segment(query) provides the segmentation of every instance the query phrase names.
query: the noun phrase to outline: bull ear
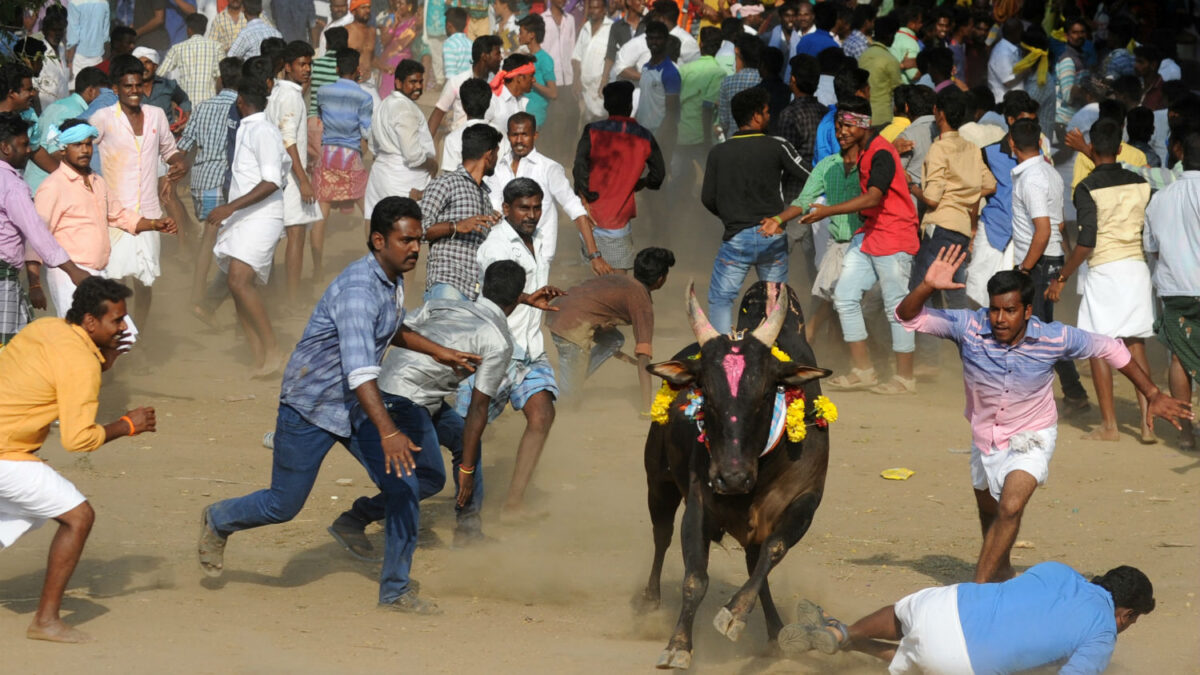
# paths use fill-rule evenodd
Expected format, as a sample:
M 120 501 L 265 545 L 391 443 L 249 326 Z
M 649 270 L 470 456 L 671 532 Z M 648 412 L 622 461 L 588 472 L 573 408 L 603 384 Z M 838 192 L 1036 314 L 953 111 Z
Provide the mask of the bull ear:
M 782 384 L 792 386 L 798 386 L 810 381 L 827 377 L 832 374 L 832 371 L 822 368 L 797 364 L 793 363 L 782 364 L 782 373 L 778 380 Z
M 695 375 L 688 367 L 686 362 L 677 360 L 673 360 L 654 364 L 649 364 L 646 368 L 649 373 L 656 375 L 662 378 L 675 387 L 690 385 L 695 379 Z

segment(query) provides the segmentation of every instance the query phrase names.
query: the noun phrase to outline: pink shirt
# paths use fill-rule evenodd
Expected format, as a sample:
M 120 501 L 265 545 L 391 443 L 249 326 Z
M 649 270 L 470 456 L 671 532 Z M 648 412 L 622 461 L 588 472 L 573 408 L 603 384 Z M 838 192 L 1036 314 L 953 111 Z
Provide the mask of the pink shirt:
M 143 119 L 142 137 L 135 136 L 129 121 L 118 103 L 93 113 L 88 122 L 100 131 L 96 142 L 100 155 L 103 174 L 114 196 L 125 207 L 146 218 L 161 218 L 162 213 L 158 192 L 158 175 L 159 161 L 165 162 L 178 152 L 166 115 L 161 109 L 150 105 L 142 105 Z
M 1024 339 L 1014 347 L 993 339 L 987 310 L 941 310 L 924 308 L 914 319 L 901 322 L 906 329 L 952 340 L 958 344 L 962 361 L 966 401 L 965 415 L 972 427 L 973 443 L 984 454 L 1007 450 L 1010 437 L 1019 432 L 1042 430 L 1057 425 L 1057 410 L 1053 396 L 1054 364 L 1067 359 L 1103 358 L 1115 369 L 1124 368 L 1132 357 L 1122 342 L 1056 322 L 1045 324 L 1035 317 L 1029 319 Z
M 140 217 L 115 198 L 111 198 L 105 181 L 98 175 L 84 176 L 64 162 L 42 182 L 35 197 L 35 203 L 38 214 L 49 226 L 51 233 L 76 264 L 95 270 L 103 270 L 107 265 L 111 250 L 110 227 L 135 234 Z M 91 191 L 86 185 L 89 178 L 91 183 Z

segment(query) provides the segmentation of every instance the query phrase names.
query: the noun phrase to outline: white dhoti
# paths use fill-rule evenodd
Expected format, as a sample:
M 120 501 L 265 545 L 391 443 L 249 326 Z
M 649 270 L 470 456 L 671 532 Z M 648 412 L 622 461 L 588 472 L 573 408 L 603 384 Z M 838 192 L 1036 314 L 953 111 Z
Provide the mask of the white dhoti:
M 410 197 L 412 190 L 424 191 L 431 179 L 430 174 L 424 170 L 411 168 L 407 165 L 403 156 L 399 154 L 385 153 L 377 156 L 371 168 L 364 196 L 364 216 L 369 219 L 376 204 L 389 196 Z
M 74 91 L 74 80 L 81 70 L 88 67 L 98 66 L 103 60 L 103 56 L 89 57 L 81 55 L 77 53 L 73 59 L 71 73 L 70 89 Z
M 161 273 L 159 261 L 161 248 L 160 233 L 152 231 L 144 232 L 134 235 L 110 227 L 111 251 L 108 264 L 105 270 L 107 277 L 120 280 L 131 276 L 146 286 L 151 286 Z
M 87 500 L 74 485 L 43 461 L 25 461 L 0 460 L 0 550 L 9 547 L 26 532 L 39 527 L 48 520 L 63 515 Z
M 1088 268 L 1087 276 L 1082 281 L 1082 296 L 1078 316 L 1078 328 L 1113 338 L 1146 338 L 1154 335 L 1153 326 L 1154 321 L 1151 276 L 1146 262 L 1139 259 L 1123 259 Z
M 213 253 L 221 271 L 228 272 L 230 259 L 236 259 L 251 267 L 255 272 L 260 284 L 266 284 L 269 278 L 277 246 L 284 232 L 283 220 L 266 218 L 244 218 L 235 221 L 231 218 L 219 231 Z
M 957 585 L 928 588 L 905 597 L 894 605 L 895 616 L 900 623 L 903 636 L 889 667 L 889 674 L 896 675 L 911 673 L 924 673 L 928 675 L 971 675 L 973 671 L 960 620 L 958 605 Z
M 77 287 L 66 273 L 58 268 L 45 268 L 44 283 L 54 307 L 56 316 L 64 319 L 73 302 L 73 296 Z M 125 319 L 127 336 L 125 340 L 130 346 L 137 341 L 138 331 L 131 317 L 127 315 Z M 81 265 L 77 265 L 80 269 L 93 275 L 108 278 L 106 270 L 95 270 Z M 124 351 L 129 350 L 127 345 Z
M 985 227 L 981 224 L 977 230 L 967 271 L 966 290 L 969 299 L 982 307 L 988 307 L 990 299 L 987 290 L 987 283 L 994 274 L 1005 269 L 1012 269 L 1014 262 L 1014 247 L 1011 239 L 1004 251 L 997 250 L 988 241 Z
M 322 219 L 322 215 L 318 204 L 315 200 L 310 203 L 306 203 L 302 200 L 298 182 L 290 174 L 283 193 L 284 222 L 285 226 L 309 225 Z

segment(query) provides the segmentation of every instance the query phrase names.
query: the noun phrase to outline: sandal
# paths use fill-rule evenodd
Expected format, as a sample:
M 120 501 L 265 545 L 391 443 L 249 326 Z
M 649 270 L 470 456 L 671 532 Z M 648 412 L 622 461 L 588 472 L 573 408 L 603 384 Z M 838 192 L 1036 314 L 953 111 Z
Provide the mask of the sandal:
M 841 375 L 825 380 L 824 385 L 833 390 L 850 391 L 869 389 L 878 384 L 878 379 L 874 367 L 866 369 L 862 369 L 852 368 L 849 375 Z
M 850 643 L 849 630 L 845 624 L 838 620 L 831 617 L 826 619 L 823 626 L 811 628 L 809 630 L 809 642 L 811 646 L 825 654 L 832 655 L 848 647 Z
M 870 390 L 874 393 L 885 395 L 893 395 L 916 394 L 916 378 L 905 378 L 895 374 L 890 381 L 871 388 Z

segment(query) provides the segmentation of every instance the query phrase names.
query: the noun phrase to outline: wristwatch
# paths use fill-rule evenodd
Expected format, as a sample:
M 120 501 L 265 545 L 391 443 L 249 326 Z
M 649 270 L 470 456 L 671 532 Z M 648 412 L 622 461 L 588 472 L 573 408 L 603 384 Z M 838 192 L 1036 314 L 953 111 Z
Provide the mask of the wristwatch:
M 598 259 L 602 257 L 602 253 L 598 250 L 594 252 L 586 255 L 586 259 L 590 261 Z

